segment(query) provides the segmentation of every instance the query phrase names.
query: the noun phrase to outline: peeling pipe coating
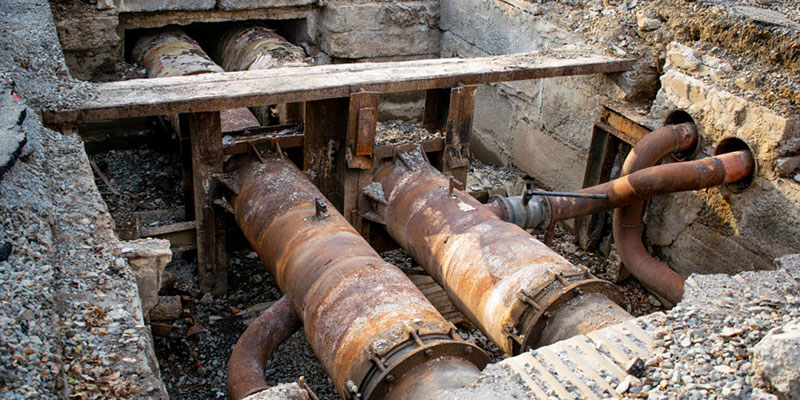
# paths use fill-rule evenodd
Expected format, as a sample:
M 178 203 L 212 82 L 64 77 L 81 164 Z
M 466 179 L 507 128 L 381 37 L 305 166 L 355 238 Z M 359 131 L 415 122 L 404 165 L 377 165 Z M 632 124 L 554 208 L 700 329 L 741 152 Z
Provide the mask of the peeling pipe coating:
M 448 178 L 431 166 L 418 151 L 400 154 L 396 160 L 376 172 L 375 181 L 380 182 L 386 195 L 387 204 L 379 208 L 391 236 L 444 288 L 454 305 L 502 349 L 509 355 L 550 342 L 540 340 L 540 333 L 551 320 L 559 324 L 580 326 L 579 333 L 584 333 L 611 323 L 623 321 L 632 317 L 616 304 L 625 303 L 618 290 L 610 283 L 594 278 L 585 268 L 575 266 L 516 225 L 501 220 L 492 211 L 464 192 L 454 189 L 450 195 Z M 589 293 L 597 293 L 608 301 L 592 306 L 597 316 L 589 325 L 572 324 L 571 317 L 553 318 L 567 301 Z M 575 332 L 555 326 L 550 331 Z M 551 335 L 550 340 L 563 339 L 567 336 Z
M 295 310 L 304 324 L 306 337 L 342 397 L 370 399 L 389 397 L 408 398 L 401 391 L 413 392 L 421 398 L 433 398 L 441 391 L 458 388 L 475 380 L 488 359 L 479 348 L 458 338 L 452 327 L 398 268 L 384 261 L 335 209 L 330 208 L 319 214 L 317 210 L 317 200 L 328 202 L 306 176 L 291 163 L 272 154 L 265 156 L 263 163 L 247 158 L 236 159 L 229 165 L 237 176 L 241 188 L 232 201 L 238 224 L 282 290 L 292 298 Z M 425 379 L 403 385 L 405 374 L 434 361 L 462 371 L 457 377 L 437 372 L 443 369 L 430 368 L 437 385 L 423 387 Z

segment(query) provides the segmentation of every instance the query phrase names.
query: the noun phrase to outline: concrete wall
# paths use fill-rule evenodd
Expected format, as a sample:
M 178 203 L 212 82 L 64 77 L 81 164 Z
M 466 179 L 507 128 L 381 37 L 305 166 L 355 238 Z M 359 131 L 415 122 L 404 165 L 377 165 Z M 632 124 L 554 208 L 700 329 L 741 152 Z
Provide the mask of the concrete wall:
M 740 192 L 719 188 L 667 196 L 653 200 L 648 219 L 647 237 L 673 267 L 685 276 L 694 271 L 715 272 L 729 272 L 732 266 L 739 269 L 770 269 L 774 258 L 800 250 L 800 184 L 790 176 L 782 178 L 776 170 L 778 160 L 788 156 L 798 157 L 796 144 L 800 139 L 800 115 L 784 115 L 731 92 L 723 86 L 731 77 L 731 68 L 726 61 L 700 53 L 696 49 L 672 42 L 667 48 L 667 60 L 660 90 L 651 111 L 654 116 L 661 117 L 670 110 L 683 109 L 695 119 L 703 140 L 700 157 L 713 153 L 713 146 L 723 138 L 734 137 L 747 142 L 755 153 L 759 168 L 751 186 Z
M 586 156 L 588 151 L 592 125 L 598 120 L 601 108 L 599 104 L 602 100 L 623 95 L 622 91 L 605 75 L 548 79 L 488 85 L 479 89 L 476 105 L 472 150 L 479 159 L 504 165 L 515 164 L 544 186 L 555 189 L 576 189 L 581 187 Z M 497 1 L 475 0 L 441 0 L 442 57 L 468 57 L 526 52 L 553 53 L 598 52 L 586 44 L 584 40 L 552 20 L 536 13 L 532 4 L 525 3 L 515 6 Z

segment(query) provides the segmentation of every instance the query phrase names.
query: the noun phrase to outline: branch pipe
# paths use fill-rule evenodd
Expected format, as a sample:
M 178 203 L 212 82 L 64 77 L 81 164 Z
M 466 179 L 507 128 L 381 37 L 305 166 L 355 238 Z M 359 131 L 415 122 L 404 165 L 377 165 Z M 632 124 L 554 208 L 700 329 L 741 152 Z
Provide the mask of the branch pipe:
M 284 341 L 300 328 L 300 322 L 295 313 L 291 299 L 285 295 L 252 322 L 238 340 L 229 359 L 227 379 L 227 389 L 233 400 L 240 400 L 246 397 L 269 388 L 263 375 L 268 359 L 280 343 Z
M 261 156 L 262 162 L 246 157 L 233 160 L 229 166 L 237 184 L 232 199 L 237 223 L 276 281 L 281 290 L 292 298 L 295 311 L 304 325 L 306 337 L 343 399 L 413 398 L 430 399 L 444 391 L 458 388 L 475 381 L 489 359 L 481 349 L 459 337 L 453 326 L 442 317 L 399 268 L 384 261 L 336 210 L 327 206 L 327 200 L 300 170 L 277 154 Z M 446 371 L 460 371 L 452 375 Z
M 204 51 L 199 44 L 179 28 L 168 27 L 145 33 L 137 42 L 133 50 L 133 58 L 146 69 L 149 78 L 171 77 L 224 72 Z M 232 132 L 250 128 L 260 127 L 260 123 L 249 109 L 245 108 L 221 110 L 222 132 Z M 178 132 L 177 118 L 170 116 L 169 121 L 173 128 Z
M 642 242 L 642 218 L 644 207 L 644 201 L 636 201 L 629 205 L 615 210 L 613 222 L 613 238 L 625 268 L 641 283 L 673 304 L 677 304 L 682 299 L 685 279 L 676 272 L 650 255 Z M 697 146 L 698 139 L 696 128 L 691 122 L 678 125 L 667 125 L 648 134 L 635 145 L 623 164 L 621 175 L 624 176 L 654 165 L 669 154 L 691 150 Z
M 609 210 L 646 200 L 656 196 L 677 192 L 703 189 L 739 181 L 746 178 L 752 174 L 755 163 L 749 151 L 742 150 L 692 161 L 679 162 L 645 168 L 605 183 L 584 189 L 577 193 L 602 194 L 608 198 L 588 198 L 557 196 L 533 196 L 529 200 L 520 195 L 511 197 L 495 196 L 488 205 L 497 215 L 524 228 L 544 229 L 556 222 Z
M 419 150 L 398 153 L 393 161 L 377 171 L 374 180 L 380 183 L 385 194 L 385 202 L 374 201 L 374 212 L 382 218 L 390 235 L 444 288 L 454 305 L 502 349 L 508 354 L 516 354 L 528 349 L 566 338 L 569 333 L 583 333 L 632 318 L 619 304 L 624 305 L 624 298 L 615 286 L 592 276 L 585 267 L 575 266 L 516 225 L 501 220 L 489 209 L 467 194 L 452 187 L 448 178 L 430 165 Z M 583 324 L 574 323 L 572 315 L 564 314 L 564 305 L 572 299 L 597 293 L 591 308 L 595 317 Z M 542 330 L 559 333 L 543 337 Z M 572 324 L 578 329 L 561 329 Z

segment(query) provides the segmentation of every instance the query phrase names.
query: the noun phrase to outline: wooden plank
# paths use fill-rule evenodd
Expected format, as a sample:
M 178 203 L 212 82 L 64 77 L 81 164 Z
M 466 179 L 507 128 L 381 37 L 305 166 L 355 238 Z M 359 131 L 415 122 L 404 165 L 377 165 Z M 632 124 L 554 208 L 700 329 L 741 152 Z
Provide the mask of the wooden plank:
M 223 294 L 227 291 L 227 266 L 225 260 L 224 218 L 221 212 L 215 212 L 213 204 L 216 182 L 211 176 L 223 172 L 223 158 L 220 112 L 207 112 L 181 116 L 180 126 L 188 131 L 191 150 L 194 211 L 196 224 L 198 279 L 202 291 Z
M 594 186 L 609 180 L 618 152 L 619 145 L 622 141 L 611 134 L 596 123 L 593 128 L 593 132 L 583 183 L 584 188 Z M 590 215 L 576 219 L 576 232 L 579 245 L 585 249 L 596 247 L 602 239 L 605 229 L 605 216 L 603 212 L 596 215 Z
M 442 172 L 449 174 L 464 185 L 466 185 L 467 171 L 469 164 L 469 145 L 474 113 L 475 97 L 477 90 L 477 86 L 461 86 L 451 89 L 446 127 L 445 146 L 441 168 Z
M 634 64 L 634 59 L 617 59 L 604 56 L 593 56 L 565 59 L 528 54 L 516 54 L 488 57 L 461 59 L 438 59 L 377 63 L 343 64 L 204 74 L 188 76 L 130 80 L 100 84 L 86 96 L 86 102 L 75 109 L 44 113 L 46 123 L 57 125 L 73 122 L 90 122 L 142 116 L 200 112 L 294 102 L 303 102 L 344 97 L 361 90 L 391 93 L 497 82 L 626 71 Z
M 349 112 L 349 98 L 339 98 L 326 100 L 314 101 L 306 103 L 304 142 L 304 148 L 314 151 L 304 151 L 303 158 L 303 170 L 311 173 L 311 180 L 331 203 L 343 214 L 345 172 L 346 168 L 344 156 L 347 132 L 347 116 Z

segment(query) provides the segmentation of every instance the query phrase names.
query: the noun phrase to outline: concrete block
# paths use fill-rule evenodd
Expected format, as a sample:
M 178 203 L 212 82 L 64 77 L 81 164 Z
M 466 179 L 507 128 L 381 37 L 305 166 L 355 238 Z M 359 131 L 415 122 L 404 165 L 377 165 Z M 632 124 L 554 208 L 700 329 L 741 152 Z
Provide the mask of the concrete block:
M 258 0 L 218 0 L 217 8 L 225 10 L 257 9 L 284 7 L 294 7 L 306 5 L 315 4 L 318 0 L 272 0 L 268 1 Z
M 666 261 L 670 267 L 680 274 L 686 277 L 693 273 L 707 274 L 722 273 L 730 274 L 745 270 L 771 269 L 771 259 L 762 256 L 751 251 L 742 244 L 746 239 L 741 237 L 724 235 L 700 223 L 695 222 L 685 229 L 676 239 L 671 246 L 661 249 Z
M 539 132 L 539 129 L 527 120 L 523 120 L 518 123 L 513 132 L 514 139 L 511 152 L 516 165 L 546 187 L 551 189 L 568 190 L 579 190 L 582 185 L 586 157 L 585 153 L 575 149 L 557 138 Z
M 370 31 L 354 31 L 343 33 L 337 33 L 323 34 L 323 39 L 321 44 L 323 51 L 333 57 L 357 59 L 372 57 L 383 57 L 438 53 L 441 33 L 437 30 L 419 31 L 408 32 Z
M 67 50 L 80 50 L 104 48 L 112 48 L 121 44 L 121 39 L 117 33 L 118 23 L 118 16 L 101 15 L 91 15 L 76 19 L 66 19 L 58 21 L 57 28 L 62 49 Z
M 424 0 L 426 1 L 409 1 L 377 2 L 362 4 L 344 4 L 337 2 L 327 5 L 323 10 L 320 21 L 322 29 L 331 32 L 343 33 L 355 30 L 362 31 L 378 31 L 387 29 L 408 30 L 431 30 L 438 29 L 439 13 L 439 1 Z
M 647 218 L 647 237 L 650 243 L 657 246 L 670 246 L 686 228 L 697 219 L 705 203 L 702 197 L 693 192 L 682 192 L 651 198 Z
M 173 10 L 209 10 L 216 7 L 216 0 L 118 0 L 117 9 L 121 12 L 147 12 Z
M 170 262 L 172 254 L 169 241 L 161 239 L 143 239 L 119 243 L 119 250 L 122 257 L 126 259 L 136 279 L 143 313 L 146 317 L 152 309 L 159 303 L 158 293 L 161 287 L 161 279 L 164 268 Z

